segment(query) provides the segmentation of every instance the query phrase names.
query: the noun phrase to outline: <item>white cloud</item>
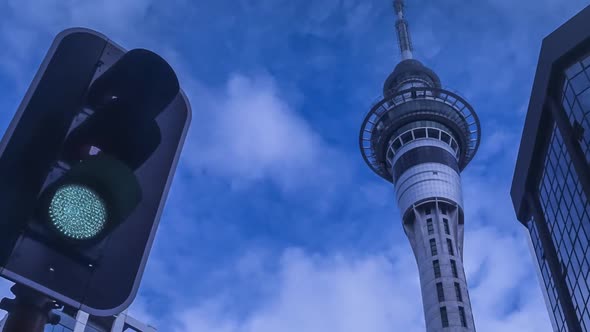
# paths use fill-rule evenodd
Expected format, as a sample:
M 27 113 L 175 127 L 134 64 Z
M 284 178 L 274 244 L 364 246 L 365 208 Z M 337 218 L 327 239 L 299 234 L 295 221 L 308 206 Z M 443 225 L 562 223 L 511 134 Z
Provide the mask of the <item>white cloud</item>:
M 0 300 L 3 298 L 14 298 L 14 296 L 10 290 L 11 286 L 12 287 L 13 283 L 5 279 L 1 278 L 0 279 Z M 6 314 L 7 313 L 1 310 L 0 311 L 0 320 L 2 320 Z
M 151 4 L 151 0 L 132 0 L 126 1 L 108 0 L 102 1 L 46 0 L 6 0 L 0 15 L 0 41 L 3 51 L 0 55 L 0 72 L 9 76 L 21 90 L 29 83 L 36 67 L 40 62 L 43 54 L 49 46 L 52 39 L 62 30 L 73 27 L 85 27 L 97 30 L 122 43 L 146 37 L 135 27 L 145 25 L 144 18 Z
M 231 301 L 231 298 L 216 298 L 188 310 L 179 316 L 180 326 L 179 331 L 249 332 L 304 331 L 314 332 L 327 331 L 369 331 L 376 332 L 396 330 L 412 332 L 421 330 L 423 319 L 419 311 L 413 310 L 420 302 L 418 282 L 415 278 L 416 274 L 409 271 L 415 268 L 413 260 L 407 259 L 396 261 L 392 266 L 384 256 L 357 258 L 341 256 L 325 257 L 310 255 L 296 249 L 290 249 L 285 252 L 281 259 L 281 267 L 278 278 L 279 288 L 264 305 L 244 320 L 236 319 L 222 310 L 225 301 Z
M 283 99 L 274 80 L 266 74 L 253 77 L 234 75 L 229 78 L 225 91 L 216 91 L 200 87 L 190 97 L 194 112 L 194 119 L 184 154 L 190 166 L 205 169 L 207 173 L 226 176 L 232 179 L 234 185 L 239 186 L 253 181 L 270 179 L 285 190 L 318 183 L 317 178 L 330 179 L 335 182 L 334 168 L 341 157 L 321 141 L 321 137 Z M 185 89 L 191 91 L 191 85 L 196 85 L 180 55 L 166 45 L 159 45 L 149 38 L 144 20 L 152 5 L 152 1 L 136 0 L 123 2 L 112 0 L 99 2 L 49 1 L 30 0 L 20 1 L 11 0 L 6 3 L 9 10 L 5 11 L 0 34 L 0 43 L 6 47 L 0 58 L 0 70 L 7 74 L 23 89 L 33 75 L 31 61 L 41 58 L 42 44 L 49 45 L 50 38 L 61 30 L 73 26 L 85 26 L 101 31 L 119 43 L 128 47 L 141 41 L 159 46 L 158 51 L 164 54 L 176 67 Z M 346 170 L 340 169 L 340 178 L 345 178 Z M 314 166 L 318 163 L 327 164 L 323 169 Z M 139 29 L 129 29 L 132 25 Z M 172 5 L 185 5 L 177 2 Z
M 148 300 L 144 297 L 138 295 L 131 305 L 128 310 L 128 315 L 146 324 L 151 325 L 155 321 L 148 312 Z M 161 327 L 160 330 L 164 330 Z
M 275 276 L 258 278 L 259 287 L 267 287 L 270 282 L 276 283 L 276 288 L 260 306 L 254 308 L 245 316 L 239 317 L 226 308 L 232 303 L 231 294 L 220 291 L 222 295 L 194 301 L 194 305 L 176 316 L 176 331 L 247 332 L 335 331 L 340 332 L 368 331 L 373 332 L 400 331 L 422 331 L 424 326 L 417 267 L 408 247 L 395 248 L 390 254 L 362 256 L 352 254 L 316 255 L 297 249 L 287 249 L 280 258 L 280 268 Z M 513 331 L 526 332 L 550 331 L 551 327 L 529 256 L 521 236 L 507 236 L 492 228 L 481 228 L 466 234 L 466 249 L 469 253 L 466 260 L 468 280 L 477 280 L 477 285 L 470 290 L 476 326 L 481 332 Z
M 483 227 L 467 233 L 465 237 L 466 244 L 465 265 L 467 269 L 466 273 L 468 280 L 472 280 L 470 291 L 477 326 L 479 331 L 551 331 L 548 315 L 542 299 L 541 292 L 528 247 L 524 238 L 527 234 L 523 230 L 516 235 L 506 235 L 490 227 Z
M 512 166 L 515 162 L 519 147 L 521 133 L 504 125 L 498 125 L 496 129 L 490 122 L 485 129 L 484 134 L 481 140 L 481 144 L 479 148 L 475 159 L 474 164 L 479 165 L 489 164 L 491 162 L 498 166 L 502 165 L 503 166 L 511 171 Z M 489 185 L 494 184 L 491 181 Z
M 341 164 L 342 169 L 337 168 L 341 156 L 322 141 L 322 139 L 298 113 L 282 98 L 273 79 L 264 75 L 252 78 L 240 74 L 231 76 L 224 90 L 220 92 L 201 90 L 192 93 L 191 98 L 195 117 L 188 140 L 184 149 L 185 161 L 189 167 L 203 170 L 208 174 L 229 177 L 237 186 L 254 181 L 269 179 L 286 190 L 303 186 L 318 185 L 319 179 L 335 179 L 336 173 L 346 171 L 346 164 Z M 323 181 L 323 185 L 328 185 L 331 181 Z
M 5 279 L 1 278 L 0 279 L 0 299 L 6 297 L 12 298 L 14 296 L 10 290 L 10 287 L 12 287 L 13 283 Z

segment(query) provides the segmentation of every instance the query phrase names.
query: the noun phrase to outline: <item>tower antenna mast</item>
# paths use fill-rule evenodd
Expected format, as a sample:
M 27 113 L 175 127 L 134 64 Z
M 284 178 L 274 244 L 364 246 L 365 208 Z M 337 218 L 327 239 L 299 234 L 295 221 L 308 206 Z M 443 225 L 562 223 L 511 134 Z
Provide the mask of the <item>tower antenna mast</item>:
M 404 17 L 404 9 L 405 5 L 404 0 L 394 0 L 393 2 L 395 13 L 397 17 L 396 24 L 396 28 L 398 39 L 398 43 L 400 48 L 401 54 L 403 60 L 412 59 L 413 57 L 413 48 L 411 40 L 407 21 Z

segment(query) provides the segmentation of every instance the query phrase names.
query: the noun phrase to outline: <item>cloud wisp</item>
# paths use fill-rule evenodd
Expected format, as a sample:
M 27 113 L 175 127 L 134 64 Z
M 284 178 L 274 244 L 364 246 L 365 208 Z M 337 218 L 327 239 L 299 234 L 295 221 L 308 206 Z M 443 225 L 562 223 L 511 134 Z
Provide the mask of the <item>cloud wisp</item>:
M 270 274 L 259 265 L 245 273 L 236 267 L 233 272 L 243 278 L 257 278 L 248 282 L 250 287 L 261 288 L 272 286 L 262 299 L 253 298 L 249 311 L 245 314 L 239 315 L 231 310 L 235 303 L 231 293 L 222 288 L 215 297 L 199 299 L 176 315 L 173 320 L 159 323 L 175 325 L 175 331 L 247 332 L 294 331 L 324 331 L 355 332 L 361 330 L 375 332 L 398 331 L 418 332 L 424 329 L 422 316 L 420 291 L 415 260 L 407 253 L 408 248 L 401 246 L 382 254 L 364 256 L 355 254 L 342 254 L 319 255 L 295 248 L 286 249 L 277 259 L 278 269 Z M 514 255 L 513 251 L 524 250 L 520 237 L 502 235 L 496 229 L 482 228 L 466 234 L 466 248 L 471 250 L 470 256 L 476 257 L 465 262 L 470 267 L 467 278 L 478 281 L 471 293 L 477 330 L 486 332 L 507 331 L 541 332 L 551 330 L 545 307 L 542 302 L 529 257 L 525 255 Z M 484 250 L 499 245 L 500 250 Z M 259 259 L 270 259 L 267 255 Z
M 185 158 L 186 166 L 202 170 L 208 174 L 230 178 L 237 186 L 253 181 L 270 180 L 285 190 L 291 190 L 322 181 L 326 185 L 326 178 L 331 177 L 340 157 L 337 152 L 330 148 L 305 120 L 301 118 L 281 96 L 273 79 L 268 76 L 250 77 L 238 74 L 230 77 L 224 90 L 220 92 L 202 91 L 194 96 L 196 110 L 206 109 L 206 112 L 196 114 L 197 125 L 194 126 L 185 149 L 192 152 L 187 154 Z

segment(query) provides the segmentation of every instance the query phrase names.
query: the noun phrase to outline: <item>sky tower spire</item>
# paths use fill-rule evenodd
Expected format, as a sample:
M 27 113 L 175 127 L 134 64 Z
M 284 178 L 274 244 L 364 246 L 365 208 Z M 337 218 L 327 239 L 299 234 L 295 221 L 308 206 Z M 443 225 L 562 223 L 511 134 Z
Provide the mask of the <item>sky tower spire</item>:
M 396 27 L 398 39 L 398 43 L 400 48 L 401 54 L 403 60 L 412 59 L 413 57 L 413 48 L 408 27 L 408 23 L 404 16 L 404 9 L 405 5 L 404 0 L 393 0 L 394 9 L 397 17 L 396 23 Z

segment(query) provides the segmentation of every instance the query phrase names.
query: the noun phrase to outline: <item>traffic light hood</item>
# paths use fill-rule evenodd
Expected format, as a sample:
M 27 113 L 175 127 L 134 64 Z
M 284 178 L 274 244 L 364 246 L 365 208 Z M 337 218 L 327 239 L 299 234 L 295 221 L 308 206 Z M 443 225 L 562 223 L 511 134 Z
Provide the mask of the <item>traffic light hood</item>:
M 167 62 L 158 55 L 150 51 L 142 49 L 135 49 L 127 52 L 113 65 L 93 82 L 89 89 L 87 97 L 87 105 L 94 110 L 98 111 L 115 103 L 119 105 L 120 110 L 153 119 L 166 108 L 177 95 L 179 91 L 179 84 L 176 74 Z

